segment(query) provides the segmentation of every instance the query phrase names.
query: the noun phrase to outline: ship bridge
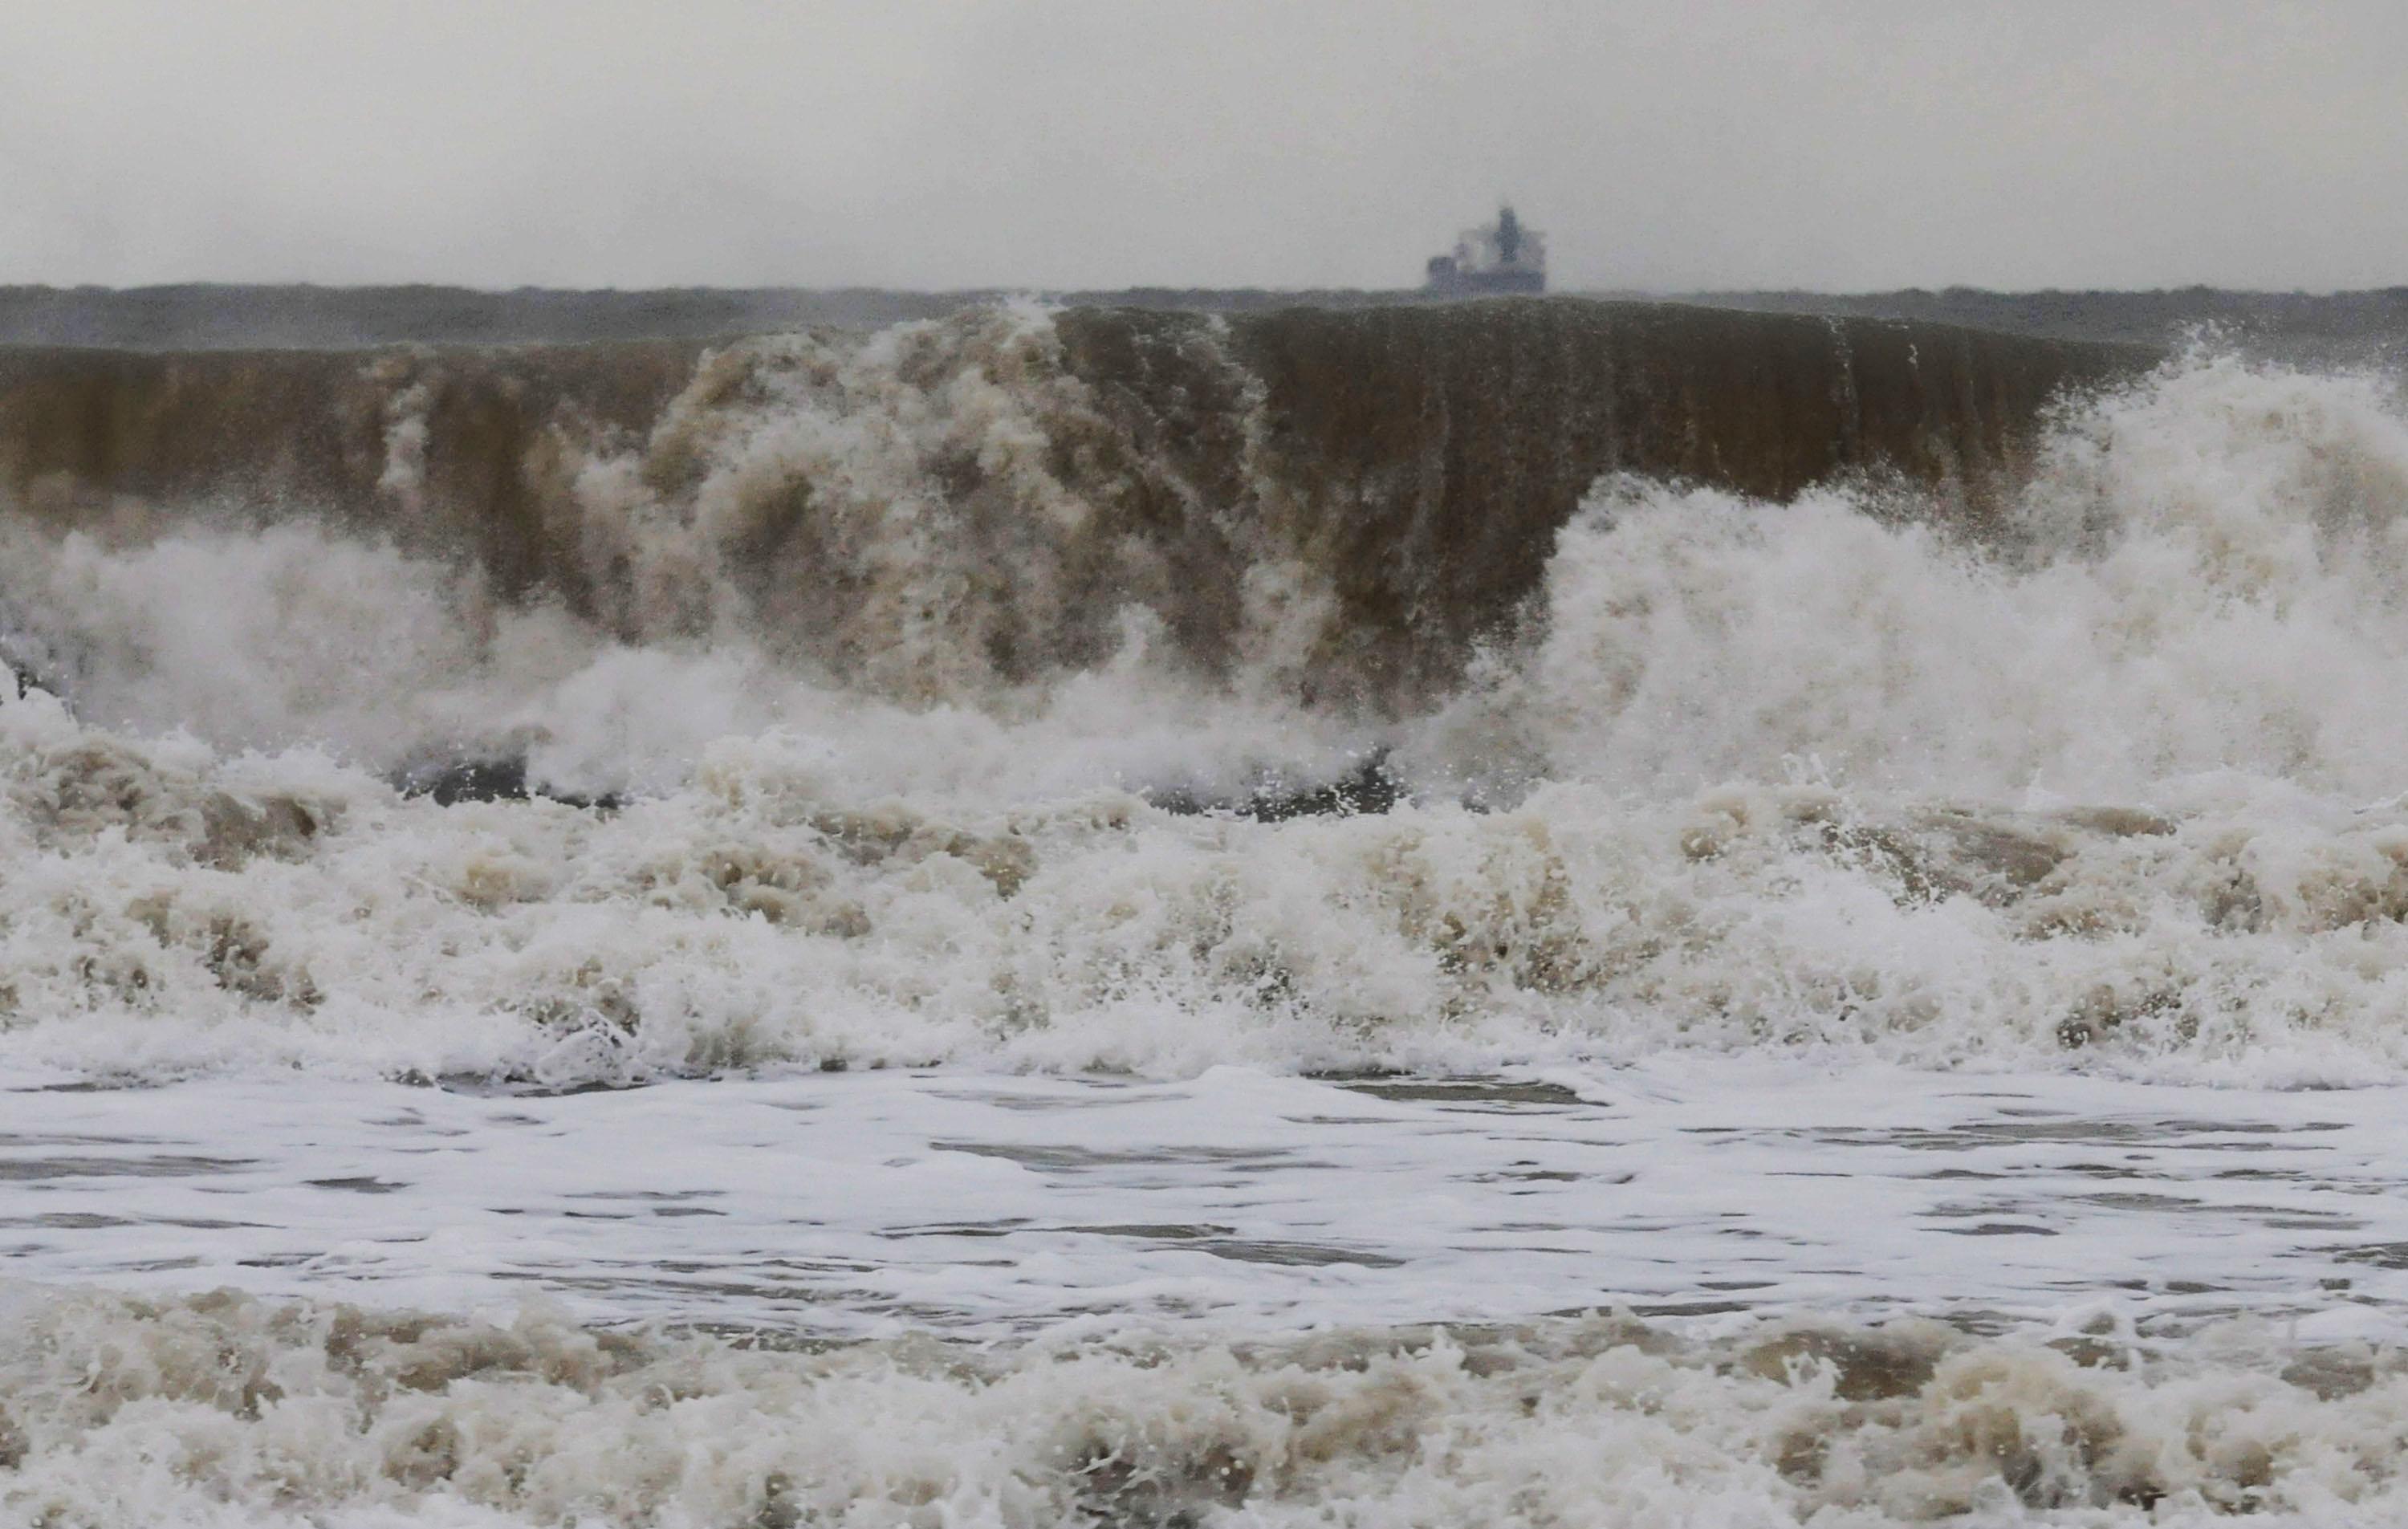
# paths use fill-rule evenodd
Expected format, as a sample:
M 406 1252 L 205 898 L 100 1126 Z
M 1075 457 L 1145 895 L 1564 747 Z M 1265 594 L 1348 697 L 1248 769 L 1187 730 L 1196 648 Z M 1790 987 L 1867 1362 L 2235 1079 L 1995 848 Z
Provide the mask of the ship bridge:
M 1545 289 L 1545 242 L 1543 234 L 1524 226 L 1510 205 L 1502 207 L 1495 222 L 1462 232 L 1452 253 L 1432 256 L 1426 264 L 1426 292 L 1440 296 L 1468 296 L 1542 293 Z

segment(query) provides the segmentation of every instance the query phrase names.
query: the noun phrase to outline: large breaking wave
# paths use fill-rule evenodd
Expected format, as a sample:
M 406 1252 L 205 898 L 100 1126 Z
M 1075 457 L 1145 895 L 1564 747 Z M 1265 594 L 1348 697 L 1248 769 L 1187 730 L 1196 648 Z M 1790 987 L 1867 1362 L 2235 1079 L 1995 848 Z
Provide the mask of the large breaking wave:
M 1036 1067 L 1452 1065 L 1769 1043 L 1865 1048 L 1919 1063 L 2057 1058 L 2191 1076 L 2319 1077 L 2405 1064 L 2407 417 L 2387 384 L 2195 354 L 2142 374 L 2129 356 L 1925 327 L 1515 306 L 1236 321 L 996 308 L 875 334 L 555 351 L 218 356 L 20 355 L 0 411 L 11 492 L 0 579 L 9 654 L 40 688 L 7 704 L 0 1022 L 20 1058 L 135 1072 L 269 1061 L 570 1084 L 731 1067 L 986 1060 Z

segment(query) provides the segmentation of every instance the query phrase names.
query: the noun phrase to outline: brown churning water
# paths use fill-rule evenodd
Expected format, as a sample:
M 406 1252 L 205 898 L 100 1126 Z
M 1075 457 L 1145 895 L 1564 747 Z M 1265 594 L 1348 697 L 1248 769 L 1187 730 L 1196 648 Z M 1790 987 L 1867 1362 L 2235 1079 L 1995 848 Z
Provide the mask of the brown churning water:
M 1047 600 L 994 591 L 975 662 L 1005 683 L 1093 662 L 1114 643 L 1116 611 L 1133 601 L 1154 611 L 1198 671 L 1226 675 L 1242 640 L 1247 580 L 1270 561 L 1292 565 L 1333 605 L 1311 640 L 1313 700 L 1383 711 L 1425 701 L 1455 681 L 1474 640 L 1507 621 L 1538 586 L 1555 534 L 1601 474 L 1675 479 L 1776 500 L 1831 479 L 1897 479 L 1973 535 L 1991 529 L 1998 497 L 2028 464 L 2042 409 L 2054 395 L 2141 370 L 2148 352 L 1923 324 L 1558 300 L 1211 316 L 1118 309 L 1068 309 L 1037 332 L 991 308 L 876 335 L 834 331 L 733 341 L 169 353 L 42 349 L 0 350 L 0 492 L 48 528 L 136 541 L 197 517 L 247 523 L 306 516 L 472 567 L 510 600 L 553 600 L 637 641 L 729 619 L 841 672 L 859 667 L 867 550 L 905 501 L 941 506 L 955 549 L 980 548 L 987 568 L 1044 566 Z M 898 449 L 864 482 L 859 441 L 754 461 L 741 485 L 713 483 L 704 451 L 767 407 L 867 425 Z M 591 466 L 608 455 L 632 456 L 650 533 L 630 533 L 631 500 L 599 494 Z M 965 412 L 1010 407 L 1025 450 L 1005 462 Z M 714 565 L 670 574 L 656 560 L 665 522 L 680 522 L 681 557 Z

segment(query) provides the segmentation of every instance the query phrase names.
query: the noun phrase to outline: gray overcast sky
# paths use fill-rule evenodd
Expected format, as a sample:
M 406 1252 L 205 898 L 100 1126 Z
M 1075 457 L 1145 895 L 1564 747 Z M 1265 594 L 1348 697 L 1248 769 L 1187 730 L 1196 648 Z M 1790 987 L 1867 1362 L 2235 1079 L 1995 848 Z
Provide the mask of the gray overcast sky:
M 1502 193 L 1549 235 L 1557 287 L 2252 286 L 2315 289 L 2408 283 L 2408 3 L 2189 0 L 1524 3 L 1508 0 L 901 4 L 380 0 L 0 0 L 0 280 L 125 284 L 194 279 L 584 285 L 723 284 L 1399 286 Z

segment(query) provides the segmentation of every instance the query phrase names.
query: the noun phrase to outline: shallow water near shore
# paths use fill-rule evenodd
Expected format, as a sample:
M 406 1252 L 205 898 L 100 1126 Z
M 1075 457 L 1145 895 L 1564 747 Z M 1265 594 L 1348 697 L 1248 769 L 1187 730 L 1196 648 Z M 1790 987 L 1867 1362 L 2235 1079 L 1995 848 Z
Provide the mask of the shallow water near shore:
M 1181 1081 L 922 1072 L 726 1080 L 561 1095 L 215 1079 L 102 1093 L 10 1079 L 0 1175 L 11 1189 L 0 1243 L 15 1276 L 144 1292 L 224 1285 L 262 1294 L 469 1310 L 540 1293 L 587 1320 L 861 1338 L 920 1329 L 979 1337 L 1143 1329 L 1263 1333 L 1358 1323 L 1516 1322 L 1596 1308 L 1658 1318 L 1928 1315 L 1990 1332 L 2097 1313 L 2164 1336 L 2245 1313 L 2281 1322 L 2309 1341 L 2392 1331 L 2408 1289 L 2408 1090 L 2199 1090 L 2079 1078 L 1803 1067 L 1751 1059 L 1554 1071 L 1525 1078 L 1295 1078 L 1224 1066 Z
M 119 1088 L 22 1070 L 3 1078 L 0 1371 L 18 1475 L 0 1470 L 0 1502 L 64 1522 L 266 1523 L 1248 1523 L 1361 1522 L 2208 1522 L 2243 1509 L 2274 1523 L 2373 1524 L 2401 1504 L 2394 1436 L 2408 1425 L 2408 1362 L 2392 1347 L 2408 1296 L 2408 1127 L 2401 1088 L 2272 1091 L 1733 1057 L 1488 1076 L 1294 1077 L 1224 1065 L 1181 1080 L 900 1070 L 724 1079 L 583 1092 L 221 1078 Z

